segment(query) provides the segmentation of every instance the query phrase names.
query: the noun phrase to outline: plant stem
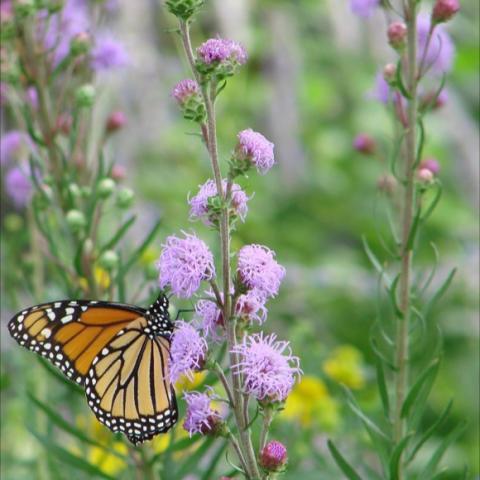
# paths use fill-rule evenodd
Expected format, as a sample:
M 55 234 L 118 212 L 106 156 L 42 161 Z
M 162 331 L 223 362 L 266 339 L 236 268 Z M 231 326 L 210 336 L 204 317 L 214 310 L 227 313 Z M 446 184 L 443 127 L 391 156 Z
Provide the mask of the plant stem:
M 408 245 L 412 224 L 415 192 L 414 183 L 414 167 L 416 160 L 416 134 L 417 112 L 417 50 L 416 0 L 408 0 L 408 7 L 407 26 L 408 30 L 407 39 L 407 61 L 408 89 L 410 96 L 408 107 L 408 124 L 406 134 L 405 163 L 405 181 L 403 201 L 402 224 L 401 266 L 400 279 L 400 295 L 399 302 L 403 317 L 397 320 L 396 348 L 396 361 L 397 371 L 395 377 L 395 409 L 393 422 L 394 428 L 394 440 L 397 445 L 405 435 L 405 421 L 400 414 L 406 395 L 408 384 L 409 362 L 409 340 L 408 336 L 410 309 L 410 294 L 412 259 L 412 246 Z M 402 461 L 400 460 L 399 465 L 398 480 L 404 480 Z

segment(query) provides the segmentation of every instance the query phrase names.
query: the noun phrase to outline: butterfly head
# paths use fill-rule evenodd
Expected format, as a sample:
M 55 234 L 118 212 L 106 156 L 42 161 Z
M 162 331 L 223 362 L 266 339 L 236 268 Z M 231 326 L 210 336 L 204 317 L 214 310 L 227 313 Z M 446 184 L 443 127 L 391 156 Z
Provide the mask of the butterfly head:
M 154 329 L 155 333 L 159 335 L 167 336 L 171 334 L 173 330 L 173 324 L 171 321 L 168 309 L 169 307 L 169 302 L 167 297 L 161 292 L 157 299 L 150 306 L 147 310 L 146 315 L 149 326 Z

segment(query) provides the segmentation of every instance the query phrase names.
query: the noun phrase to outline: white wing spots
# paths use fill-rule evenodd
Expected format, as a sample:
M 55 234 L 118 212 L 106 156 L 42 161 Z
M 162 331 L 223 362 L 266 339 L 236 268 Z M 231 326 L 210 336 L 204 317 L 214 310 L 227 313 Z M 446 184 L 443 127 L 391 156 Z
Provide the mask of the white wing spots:
M 84 313 L 88 308 L 87 306 L 82 306 L 81 309 Z
M 48 318 L 52 321 L 54 321 L 56 317 L 56 314 L 52 311 L 51 311 L 47 312 L 47 314 Z
M 73 318 L 73 316 L 71 315 L 67 315 L 65 316 L 61 319 L 61 321 L 64 325 L 65 324 L 70 322 Z
M 26 316 L 22 314 L 17 317 L 17 321 L 20 323 L 22 323 L 25 317 Z
M 54 308 L 60 308 L 62 304 L 61 302 L 55 302 L 54 304 Z
M 78 305 L 78 302 L 76 301 L 70 301 L 69 304 L 70 306 L 74 306 Z
M 41 331 L 41 335 L 46 339 L 48 339 L 51 335 L 52 332 L 51 329 L 47 328 L 45 328 Z
M 44 349 L 49 350 L 51 349 L 51 343 L 46 343 L 43 345 Z
M 109 352 L 108 348 L 103 348 L 102 352 L 101 352 L 104 356 L 108 354 Z

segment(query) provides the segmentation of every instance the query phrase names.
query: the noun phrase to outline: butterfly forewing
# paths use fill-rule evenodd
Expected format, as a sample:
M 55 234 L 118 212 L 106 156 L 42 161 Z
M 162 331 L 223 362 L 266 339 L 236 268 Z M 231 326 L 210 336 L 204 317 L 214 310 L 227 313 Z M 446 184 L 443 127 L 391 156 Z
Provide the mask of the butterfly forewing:
M 36 306 L 18 313 L 9 321 L 8 328 L 13 338 L 21 345 L 43 356 L 60 369 L 70 379 L 85 386 L 88 403 L 99 420 L 112 430 L 124 432 L 132 443 L 140 443 L 172 427 L 178 417 L 175 396 L 168 379 L 169 339 L 171 328 L 168 312 L 168 301 L 165 296 L 161 295 L 148 311 L 134 306 L 100 301 L 78 300 L 57 301 Z

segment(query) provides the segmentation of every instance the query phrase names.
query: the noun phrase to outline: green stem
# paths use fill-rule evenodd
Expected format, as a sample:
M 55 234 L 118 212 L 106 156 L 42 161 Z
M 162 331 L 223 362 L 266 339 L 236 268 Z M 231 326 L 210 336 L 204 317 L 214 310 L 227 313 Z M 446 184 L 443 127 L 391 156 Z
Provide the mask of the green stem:
M 394 440 L 397 445 L 405 435 L 405 421 L 402 417 L 401 412 L 408 386 L 409 366 L 409 340 L 408 333 L 409 329 L 411 276 L 412 262 L 412 247 L 407 247 L 412 225 L 415 193 L 414 176 L 414 167 L 416 159 L 417 90 L 417 48 L 416 0 L 408 0 L 408 7 L 407 26 L 408 30 L 407 51 L 408 89 L 411 97 L 408 106 L 408 124 L 406 134 L 405 163 L 405 183 L 403 199 L 402 226 L 401 266 L 400 279 L 399 305 L 404 317 L 397 320 L 396 347 L 396 361 L 397 371 L 395 377 L 395 409 L 393 422 L 394 430 Z M 398 480 L 404 480 L 404 475 L 402 462 L 400 459 L 399 465 Z

